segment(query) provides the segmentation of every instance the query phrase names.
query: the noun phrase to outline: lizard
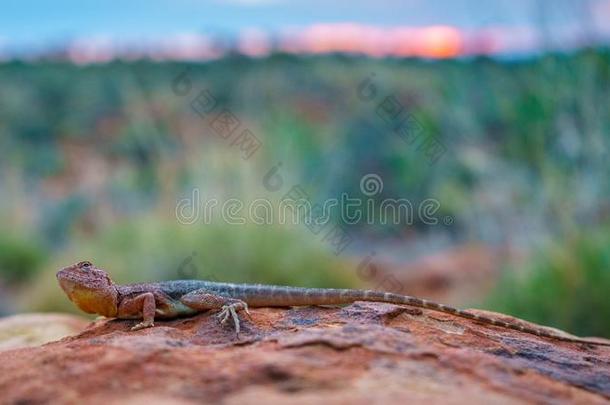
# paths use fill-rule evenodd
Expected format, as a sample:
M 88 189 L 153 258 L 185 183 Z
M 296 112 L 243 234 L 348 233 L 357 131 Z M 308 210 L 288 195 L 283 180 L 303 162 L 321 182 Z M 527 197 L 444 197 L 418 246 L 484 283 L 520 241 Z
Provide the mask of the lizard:
M 56 276 L 61 287 L 71 301 L 86 313 L 96 314 L 111 318 L 141 320 L 130 329 L 134 331 L 154 326 L 155 319 L 170 319 L 194 314 L 210 310 L 218 310 L 217 316 L 223 326 L 230 318 L 233 322 L 237 337 L 240 331 L 240 322 L 237 311 L 243 311 L 250 316 L 249 307 L 280 307 L 318 305 L 342 305 L 360 301 L 368 301 L 404 305 L 437 311 L 488 325 L 504 328 L 555 340 L 605 346 L 610 346 L 610 342 L 604 342 L 555 334 L 541 328 L 537 328 L 484 316 L 431 301 L 410 296 L 371 290 L 308 288 L 254 284 L 237 284 L 195 280 L 180 280 L 120 285 L 113 282 L 107 272 L 95 266 L 90 261 L 82 261 L 61 269 Z

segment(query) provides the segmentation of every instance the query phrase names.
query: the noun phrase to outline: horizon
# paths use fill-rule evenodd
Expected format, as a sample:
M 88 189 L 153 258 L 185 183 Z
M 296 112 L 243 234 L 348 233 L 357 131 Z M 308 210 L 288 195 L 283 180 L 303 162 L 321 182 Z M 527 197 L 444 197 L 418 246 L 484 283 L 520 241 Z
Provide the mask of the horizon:
M 473 0 L 461 0 L 453 2 L 398 1 L 394 0 L 341 2 L 327 6 L 320 1 L 249 0 L 179 1 L 156 0 L 150 3 L 134 1 L 113 6 L 81 5 L 72 0 L 61 0 L 44 9 L 51 2 L 22 2 L 8 6 L 0 19 L 0 59 L 35 59 L 65 53 L 66 58 L 77 63 L 97 63 L 119 58 L 165 60 L 210 60 L 235 52 L 250 56 L 264 56 L 277 52 L 304 54 L 329 53 L 352 53 L 373 56 L 441 58 L 477 55 L 516 56 L 559 50 L 569 50 L 610 44 L 610 27 L 602 22 L 610 20 L 610 0 L 590 0 L 581 2 L 538 0 L 495 1 L 482 6 Z

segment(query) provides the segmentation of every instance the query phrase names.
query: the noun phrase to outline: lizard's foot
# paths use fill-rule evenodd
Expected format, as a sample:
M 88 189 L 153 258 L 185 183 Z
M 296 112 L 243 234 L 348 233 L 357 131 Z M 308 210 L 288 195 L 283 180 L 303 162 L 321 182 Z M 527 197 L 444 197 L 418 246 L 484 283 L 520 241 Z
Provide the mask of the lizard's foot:
M 230 304 L 223 305 L 220 311 L 217 316 L 220 320 L 220 322 L 223 326 L 228 320 L 230 316 L 234 323 L 235 329 L 237 336 L 239 336 L 240 328 L 240 323 L 239 319 L 237 315 L 237 311 L 244 310 L 248 315 L 252 319 L 248 310 L 248 305 L 243 301 L 237 301 Z
M 155 326 L 154 325 L 154 323 L 149 321 L 144 321 L 139 323 L 130 329 L 132 330 L 130 331 L 136 331 L 138 330 L 147 328 Z

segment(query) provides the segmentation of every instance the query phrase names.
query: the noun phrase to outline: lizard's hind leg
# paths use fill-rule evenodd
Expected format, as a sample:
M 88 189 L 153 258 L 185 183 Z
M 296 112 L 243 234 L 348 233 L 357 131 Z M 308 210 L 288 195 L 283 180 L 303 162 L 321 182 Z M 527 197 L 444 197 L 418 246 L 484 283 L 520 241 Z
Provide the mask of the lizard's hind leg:
M 251 319 L 247 304 L 246 302 L 239 300 L 232 300 L 233 302 L 226 304 L 222 306 L 221 310 L 217 316 L 220 320 L 220 324 L 225 324 L 230 315 L 232 317 L 237 335 L 239 335 L 240 329 L 240 323 L 239 319 L 237 315 L 237 311 L 244 310 L 248 315 Z
M 213 294 L 204 289 L 193 291 L 183 296 L 180 300 L 183 304 L 198 311 L 201 311 L 213 309 L 221 309 L 217 316 L 220 320 L 220 324 L 225 324 L 231 316 L 234 323 L 236 334 L 239 335 L 240 329 L 240 322 L 237 315 L 237 311 L 243 310 L 250 316 L 247 303 L 241 300 L 231 298 Z

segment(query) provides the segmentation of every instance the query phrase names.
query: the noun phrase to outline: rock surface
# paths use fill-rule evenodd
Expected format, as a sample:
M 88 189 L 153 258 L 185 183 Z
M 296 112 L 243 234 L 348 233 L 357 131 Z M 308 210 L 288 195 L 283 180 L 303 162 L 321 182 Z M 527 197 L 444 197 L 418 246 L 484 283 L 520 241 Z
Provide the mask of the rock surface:
M 156 327 L 135 332 L 128 331 L 135 321 L 103 320 L 92 324 L 80 334 L 41 346 L 0 352 L 0 403 L 128 403 L 144 404 L 167 403 L 182 404 L 221 401 L 228 404 L 269 403 L 274 404 L 297 403 L 424 403 L 463 404 L 564 403 L 607 404 L 610 400 L 610 347 L 552 341 L 521 333 L 483 325 L 449 315 L 386 304 L 357 303 L 343 308 L 264 308 L 251 310 L 253 320 L 242 319 L 242 333 L 238 341 L 229 326 L 220 326 L 212 313 L 158 323 Z
M 42 344 L 60 339 L 66 336 L 75 334 L 81 331 L 88 325 L 89 321 L 84 318 L 70 315 L 60 314 L 24 314 L 0 318 L 0 351 L 31 346 L 38 346 Z

